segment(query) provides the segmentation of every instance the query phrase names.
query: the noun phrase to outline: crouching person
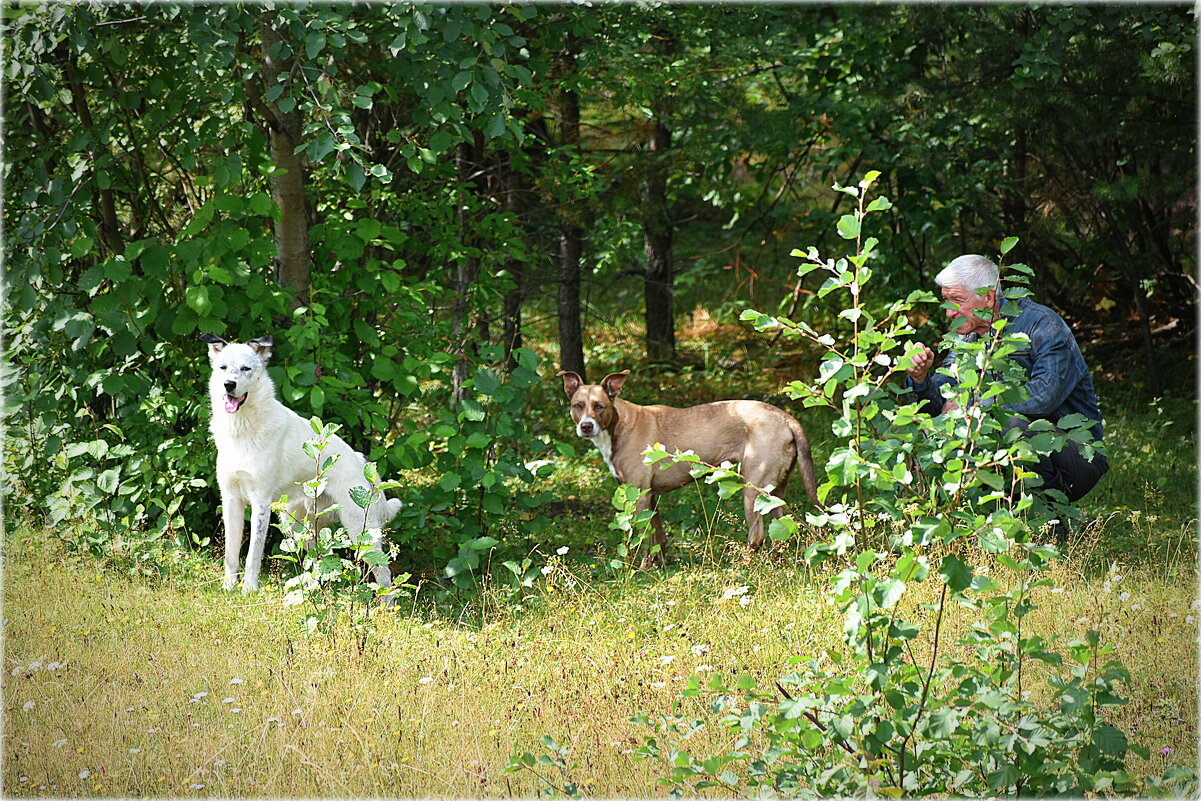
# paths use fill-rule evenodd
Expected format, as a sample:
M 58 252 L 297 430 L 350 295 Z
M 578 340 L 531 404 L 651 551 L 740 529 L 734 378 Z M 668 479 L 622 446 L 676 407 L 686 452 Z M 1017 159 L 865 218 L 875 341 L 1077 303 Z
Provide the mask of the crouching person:
M 964 255 L 953 260 L 934 278 L 944 300 L 955 305 L 946 311 L 952 330 L 968 343 L 993 334 L 992 323 L 1004 314 L 1008 320 L 1006 333 L 1024 333 L 1029 339 L 1029 349 L 1013 354 L 1012 359 L 1026 371 L 1029 399 L 1005 405 L 1007 411 L 1014 413 L 1009 425 L 1025 430 L 1031 420 L 1044 419 L 1057 426 L 1068 415 L 1077 414 L 1094 423 L 1090 430 L 1096 446 L 1102 442 L 1103 423 L 1090 373 L 1072 332 L 1062 318 L 1051 309 L 1026 298 L 1016 299 L 1002 311 L 998 265 L 980 255 Z M 1042 490 L 1059 489 L 1073 504 L 1092 490 L 1108 469 L 1107 458 L 1098 450 L 1093 451 L 1091 459 L 1085 457 L 1078 442 L 1068 441 L 1061 450 L 1041 456 L 1031 470 L 1042 478 Z M 944 401 L 940 389 L 954 378 L 934 372 L 935 353 L 924 346 L 907 372 L 906 383 L 931 413 L 955 411 L 955 401 Z M 1056 539 L 1066 539 L 1066 529 L 1056 526 Z M 953 351 L 948 356 L 949 363 L 954 361 Z

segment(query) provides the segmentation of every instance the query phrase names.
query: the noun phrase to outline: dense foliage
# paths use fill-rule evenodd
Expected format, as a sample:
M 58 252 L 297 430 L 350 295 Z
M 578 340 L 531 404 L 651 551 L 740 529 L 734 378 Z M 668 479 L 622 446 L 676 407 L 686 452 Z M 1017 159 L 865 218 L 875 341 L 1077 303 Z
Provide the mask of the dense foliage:
M 7 134 L 4 159 L 5 339 L 6 491 L 55 523 L 96 519 L 78 533 L 97 550 L 131 539 L 151 565 L 160 543 L 207 544 L 217 531 L 198 332 L 243 339 L 273 332 L 279 345 L 273 373 L 285 403 L 334 423 L 389 476 L 415 471 L 398 534 L 462 581 L 476 566 L 472 544 L 543 526 L 527 463 L 548 453 L 547 425 L 525 410 L 540 364 L 522 340 L 532 312 L 559 319 L 560 363 L 584 374 L 584 343 L 626 307 L 643 309 L 649 357 L 680 362 L 673 333 L 696 300 L 724 313 L 785 295 L 788 316 L 818 321 L 832 315 L 816 285 L 797 280 L 786 253 L 798 239 L 820 246 L 844 209 L 825 192 L 831 181 L 873 167 L 897 205 L 882 236 L 890 257 L 875 268 L 880 288 L 899 295 L 924 287 L 937 266 L 961 250 L 990 250 L 1004 234 L 1018 234 L 1042 298 L 1113 328 L 1114 340 L 1141 331 L 1153 383 L 1157 372 L 1152 328 L 1187 319 L 1192 298 L 1194 139 L 1193 10 L 1184 6 L 673 6 L 100 4 L 11 5 L 4 9 Z

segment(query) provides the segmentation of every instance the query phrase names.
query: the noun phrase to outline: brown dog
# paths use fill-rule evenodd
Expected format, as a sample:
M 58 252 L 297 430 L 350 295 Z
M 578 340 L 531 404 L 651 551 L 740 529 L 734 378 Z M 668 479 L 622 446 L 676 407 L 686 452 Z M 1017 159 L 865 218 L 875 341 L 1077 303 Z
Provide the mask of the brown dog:
M 637 511 L 656 508 L 658 495 L 693 482 L 687 463 L 664 468 L 644 463 L 643 451 L 660 442 L 668 453 L 691 450 L 706 464 L 718 465 L 725 461 L 740 463 L 743 480 L 781 498 L 794 465 L 798 463 L 807 494 L 818 505 L 816 480 L 809 443 L 802 427 L 790 414 L 763 402 L 744 400 L 721 401 L 682 409 L 660 405 L 642 406 L 618 398 L 629 371 L 607 375 L 598 386 L 586 384 L 576 372 L 560 371 L 578 436 L 591 440 L 597 446 L 614 476 L 620 481 L 648 491 L 639 501 Z M 765 541 L 763 516 L 753 509 L 760 492 L 748 487 L 743 494 L 749 545 L 756 550 Z M 653 545 L 659 545 L 658 561 L 665 563 L 666 540 L 658 512 L 654 513 L 652 543 L 641 563 L 647 568 L 654 555 Z M 770 511 L 771 517 L 781 517 L 782 507 Z

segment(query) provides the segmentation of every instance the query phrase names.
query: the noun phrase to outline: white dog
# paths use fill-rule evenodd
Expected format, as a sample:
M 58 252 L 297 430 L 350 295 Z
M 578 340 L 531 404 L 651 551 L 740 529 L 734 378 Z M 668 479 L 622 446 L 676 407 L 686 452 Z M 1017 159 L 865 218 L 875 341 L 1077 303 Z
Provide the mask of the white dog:
M 402 508 L 401 500 L 385 498 L 365 512 L 352 501 L 349 490 L 356 486 L 369 486 L 362 473 L 367 460 L 335 435 L 321 454 L 323 460 L 333 456 L 340 457 L 325 475 L 328 483 L 315 508 L 300 484 L 315 478 L 316 463 L 302 451 L 303 443 L 314 437 L 310 424 L 278 401 L 266 367 L 272 352 L 272 338 L 264 337 L 245 343 L 230 343 L 209 333 L 200 337 L 208 343 L 212 374 L 209 384 L 212 412 L 210 427 L 217 449 L 217 476 L 221 494 L 225 532 L 225 590 L 236 587 L 246 507 L 251 506 L 251 532 L 242 592 L 257 590 L 271 504 L 287 494 L 289 513 L 298 518 L 317 515 L 334 503 L 342 506 L 337 515 L 353 539 L 369 527 L 377 532 Z M 387 564 L 372 569 L 380 588 L 391 586 L 391 574 Z M 382 552 L 383 534 L 378 532 L 373 545 Z

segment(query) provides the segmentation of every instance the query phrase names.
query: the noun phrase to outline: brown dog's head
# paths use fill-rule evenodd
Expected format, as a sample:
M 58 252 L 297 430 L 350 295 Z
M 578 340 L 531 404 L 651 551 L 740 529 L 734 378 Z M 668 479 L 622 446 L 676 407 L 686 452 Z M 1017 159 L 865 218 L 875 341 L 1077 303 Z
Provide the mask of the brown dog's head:
M 576 424 L 577 437 L 593 438 L 610 429 L 616 418 L 613 401 L 617 398 L 630 371 L 626 370 L 608 375 L 597 385 L 585 384 L 583 380 L 577 373 L 569 371 L 560 371 L 557 375 L 563 377 L 565 391 L 571 401 L 571 415 Z

